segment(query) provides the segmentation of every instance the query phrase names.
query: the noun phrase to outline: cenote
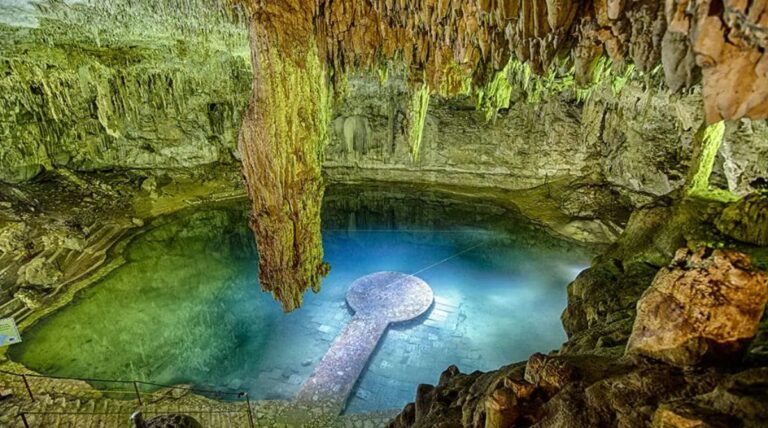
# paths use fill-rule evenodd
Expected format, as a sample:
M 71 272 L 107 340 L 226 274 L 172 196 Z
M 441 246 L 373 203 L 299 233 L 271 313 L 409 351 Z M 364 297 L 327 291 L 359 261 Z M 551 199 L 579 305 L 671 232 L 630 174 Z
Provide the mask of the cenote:
M 325 257 L 332 267 L 319 294 L 307 294 L 302 308 L 286 315 L 270 295 L 259 290 L 257 278 L 257 252 L 247 222 L 248 205 L 243 201 L 196 208 L 157 220 L 129 242 L 123 254 L 127 262 L 91 287 L 78 294 L 73 302 L 25 331 L 24 342 L 10 350 L 11 358 L 45 375 L 119 379 L 139 379 L 165 384 L 186 384 L 205 389 L 246 391 L 255 399 L 292 399 L 352 315 L 344 299 L 349 283 L 371 272 L 390 270 L 416 274 L 431 286 L 436 299 L 431 309 L 419 319 L 389 328 L 358 382 L 346 407 L 348 413 L 401 407 L 412 399 L 418 383 L 435 383 L 444 369 L 454 363 L 464 372 L 489 370 L 538 352 L 556 350 L 566 338 L 558 317 L 566 304 L 565 286 L 589 263 L 589 249 L 556 238 L 515 212 L 484 201 L 463 201 L 443 194 L 410 189 L 399 191 L 336 186 L 328 190 L 323 209 L 323 236 Z

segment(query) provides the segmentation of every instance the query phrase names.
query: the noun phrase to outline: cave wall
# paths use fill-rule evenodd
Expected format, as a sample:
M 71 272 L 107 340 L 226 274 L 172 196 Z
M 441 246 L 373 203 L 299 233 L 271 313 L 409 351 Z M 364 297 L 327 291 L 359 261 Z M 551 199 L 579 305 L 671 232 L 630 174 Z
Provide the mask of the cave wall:
M 696 91 L 683 95 L 671 95 L 668 91 L 649 89 L 641 81 L 629 81 L 617 95 L 608 83 L 594 89 L 586 100 L 579 100 L 573 92 L 547 94 L 533 103 L 522 88 L 514 88 L 509 109 L 502 109 L 490 122 L 469 96 L 448 100 L 433 96 L 428 110 L 419 157 L 414 159 L 405 133 L 408 93 L 404 78 L 392 77 L 382 84 L 374 74 L 357 74 L 349 79 L 346 95 L 334 112 L 324 170 L 330 181 L 351 182 L 369 180 L 403 181 L 514 189 L 526 189 L 564 178 L 593 177 L 625 193 L 639 205 L 651 196 L 664 194 L 684 184 L 690 158 L 693 137 L 703 118 L 700 94 Z M 749 192 L 751 180 L 768 175 L 768 125 L 765 121 L 744 120 L 729 123 L 716 166 L 714 184 L 741 193 Z
M 231 162 L 236 157 L 235 142 L 251 83 L 248 43 L 243 16 L 231 9 L 222 7 L 219 0 L 195 0 L 181 3 L 168 0 L 152 2 L 96 2 L 67 5 L 62 2 L 41 2 L 36 10 L 31 3 L 20 2 L 24 10 L 0 4 L 0 129 L 0 181 L 15 183 L 29 180 L 45 169 L 64 167 L 78 171 L 123 168 L 179 168 L 219 162 Z
M 17 182 L 29 180 L 45 168 L 65 167 L 77 171 L 123 168 L 172 168 L 214 163 L 238 165 L 237 139 L 241 118 L 251 90 L 251 67 L 245 16 L 236 9 L 220 7 L 220 0 L 195 0 L 182 4 L 170 1 L 153 2 L 160 7 L 150 9 L 142 2 L 94 2 L 93 6 L 44 3 L 37 10 L 28 4 L 23 12 L 0 5 L 0 89 L 0 181 Z M 376 71 L 351 74 L 344 95 L 332 113 L 324 170 L 330 181 L 393 180 L 523 189 L 565 177 L 594 176 L 627 193 L 638 203 L 679 186 L 684 179 L 693 135 L 704 115 L 699 87 L 680 95 L 672 95 L 655 79 L 633 78 L 616 92 L 611 81 L 603 81 L 582 98 L 575 90 L 531 96 L 532 89 L 513 75 L 509 106 L 497 112 L 477 108 L 476 100 L 467 94 L 448 100 L 432 95 L 427 112 L 422 143 L 415 159 L 408 139 L 409 89 L 406 76 L 393 72 L 384 80 Z M 744 194 L 754 178 L 768 176 L 768 126 L 765 121 L 744 120 L 729 123 L 714 171 L 713 184 Z

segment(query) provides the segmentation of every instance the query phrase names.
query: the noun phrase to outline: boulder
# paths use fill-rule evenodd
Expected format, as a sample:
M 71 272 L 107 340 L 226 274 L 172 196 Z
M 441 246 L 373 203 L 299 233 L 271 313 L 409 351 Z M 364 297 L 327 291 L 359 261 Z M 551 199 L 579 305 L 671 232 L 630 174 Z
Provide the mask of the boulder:
M 637 314 L 626 350 L 627 354 L 638 354 L 658 359 L 677 366 L 688 366 L 711 362 L 729 361 L 740 356 L 748 343 L 756 334 L 768 296 L 765 273 L 755 270 L 748 255 L 732 250 L 713 250 L 702 248 L 694 252 L 684 249 L 679 250 L 670 266 L 659 271 L 650 287 L 642 296 L 637 305 Z
M 485 407 L 486 413 L 485 428 L 504 428 L 513 426 L 520 416 L 520 409 L 517 402 L 517 398 L 512 390 L 502 386 L 492 392 L 486 399 Z
M 43 257 L 38 257 L 23 266 L 23 274 L 20 279 L 18 285 L 27 286 L 36 286 L 45 289 L 50 289 L 62 278 L 63 274 L 59 268 Z
M 20 301 L 28 308 L 34 310 L 39 308 L 43 306 L 43 302 L 44 296 L 42 292 L 38 290 L 27 288 L 21 288 L 15 294 L 14 292 L 14 297 Z
M 748 195 L 737 202 L 724 209 L 716 224 L 719 231 L 730 237 L 743 242 L 763 246 L 768 246 L 768 191 L 759 191 Z
M 524 376 L 525 381 L 538 386 L 550 393 L 558 391 L 567 385 L 567 384 L 576 380 L 577 376 L 572 366 L 564 360 L 547 356 L 540 353 L 535 353 L 529 359 L 526 365 Z

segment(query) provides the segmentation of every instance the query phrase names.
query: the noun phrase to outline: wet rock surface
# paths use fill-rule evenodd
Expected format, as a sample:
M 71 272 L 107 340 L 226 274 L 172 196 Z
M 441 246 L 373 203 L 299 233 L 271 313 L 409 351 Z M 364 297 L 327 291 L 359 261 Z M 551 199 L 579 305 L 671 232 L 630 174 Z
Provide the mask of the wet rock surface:
M 760 246 L 768 246 L 768 191 L 759 191 L 744 197 L 738 202 L 725 209 L 720 217 L 716 222 L 717 228 L 726 235 L 740 241 Z
M 768 295 L 768 286 L 765 274 L 754 269 L 748 256 L 735 251 L 725 250 L 709 250 L 702 248 L 692 253 L 688 249 L 679 250 L 670 267 L 661 269 L 650 286 L 641 297 L 638 303 L 634 327 L 627 346 L 627 353 L 645 355 L 676 365 L 686 366 L 715 361 L 730 362 L 742 355 L 747 342 L 756 335 Z
M 669 266 L 680 244 L 712 243 L 722 239 L 712 227 L 723 211 L 736 204 L 696 199 L 662 198 L 634 212 L 623 235 L 569 286 L 568 308 L 563 312 L 563 323 L 569 339 L 557 353 L 533 355 L 527 362 L 514 364 L 492 372 L 461 374 L 456 367 L 446 370 L 437 385 L 418 388 L 414 405 L 409 405 L 390 423 L 390 428 L 443 426 L 472 427 L 557 426 L 562 427 L 627 426 L 681 427 L 696 426 L 730 427 L 734 426 L 761 427 L 768 412 L 768 364 L 761 335 L 768 326 L 762 319 L 766 292 L 764 268 L 768 259 L 762 250 L 747 246 L 737 247 L 751 254 L 753 265 L 743 253 L 732 250 L 711 250 L 697 253 L 681 249 L 676 264 Z M 725 366 L 678 367 L 665 361 L 661 352 L 650 358 L 627 351 L 634 324 L 636 331 L 648 318 L 655 319 L 660 335 L 648 334 L 650 340 L 659 341 L 688 334 L 694 337 L 712 331 L 723 346 L 694 347 L 693 352 L 672 352 L 671 363 L 700 363 L 712 356 L 728 360 Z M 692 294 L 670 302 L 689 302 L 695 320 L 682 324 L 668 311 L 654 310 L 641 300 L 660 281 L 666 281 L 670 293 Z M 758 337 L 750 348 L 744 348 L 757 331 Z M 629 347 L 638 343 L 635 337 Z M 668 277 L 677 270 L 676 278 Z

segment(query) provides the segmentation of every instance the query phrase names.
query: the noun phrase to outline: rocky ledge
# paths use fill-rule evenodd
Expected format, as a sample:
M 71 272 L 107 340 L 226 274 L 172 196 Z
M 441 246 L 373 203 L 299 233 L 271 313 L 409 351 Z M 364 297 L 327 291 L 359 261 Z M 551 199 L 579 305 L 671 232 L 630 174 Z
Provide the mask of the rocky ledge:
M 420 385 L 415 398 L 390 424 L 390 428 L 433 427 L 588 427 L 605 426 L 704 427 L 763 426 L 768 417 L 768 356 L 765 345 L 768 328 L 764 313 L 768 292 L 765 270 L 766 248 L 739 242 L 711 226 L 737 207 L 754 203 L 755 196 L 750 196 L 729 204 L 708 199 L 663 197 L 634 212 L 623 235 L 569 286 L 569 304 L 562 317 L 569 340 L 560 350 L 549 355 L 534 354 L 530 359 L 492 372 L 463 374 L 453 365 L 444 372 L 436 386 Z M 748 216 L 744 216 L 744 227 L 755 228 Z

